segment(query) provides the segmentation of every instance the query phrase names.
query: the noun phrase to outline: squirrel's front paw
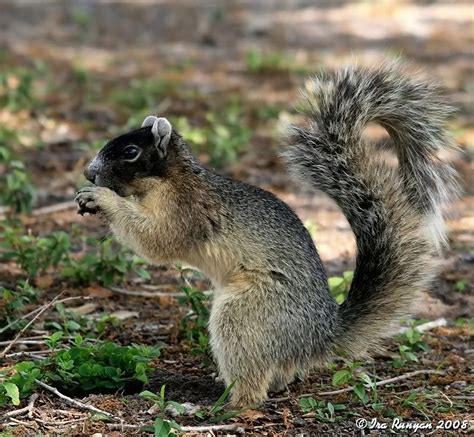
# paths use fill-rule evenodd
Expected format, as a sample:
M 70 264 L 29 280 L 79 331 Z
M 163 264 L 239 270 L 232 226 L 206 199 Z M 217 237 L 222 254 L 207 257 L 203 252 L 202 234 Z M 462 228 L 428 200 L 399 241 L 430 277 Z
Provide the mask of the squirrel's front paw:
M 89 186 L 90 187 L 85 187 L 78 190 L 75 200 L 78 204 L 79 208 L 78 213 L 82 215 L 86 213 L 92 214 L 96 214 L 103 210 L 103 206 L 101 200 L 110 193 L 111 195 L 113 192 L 107 188 L 103 187 Z

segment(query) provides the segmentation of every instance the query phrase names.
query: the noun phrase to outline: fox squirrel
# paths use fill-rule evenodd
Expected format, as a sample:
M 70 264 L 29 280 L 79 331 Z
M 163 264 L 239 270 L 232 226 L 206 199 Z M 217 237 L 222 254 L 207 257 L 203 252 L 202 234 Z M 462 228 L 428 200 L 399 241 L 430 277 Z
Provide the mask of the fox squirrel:
M 358 252 L 354 277 L 347 299 L 339 306 L 330 295 L 325 271 L 312 239 L 300 220 L 284 202 L 265 190 L 221 176 L 200 164 L 167 119 L 148 116 L 139 129 L 124 134 L 108 142 L 85 170 L 85 177 L 95 185 L 80 189 L 76 198 L 81 212 L 98 213 L 108 222 L 113 233 L 135 252 L 154 263 L 183 261 L 195 266 L 212 280 L 215 290 L 209 323 L 210 343 L 221 375 L 228 385 L 235 381 L 230 402 L 236 406 L 248 406 L 264 401 L 269 391 L 281 391 L 293 379 L 296 373 L 322 363 L 341 352 L 351 357 L 364 357 L 378 348 L 382 339 L 392 332 L 391 325 L 407 312 L 417 291 L 429 285 L 435 273 L 439 248 L 445 239 L 440 205 L 456 196 L 456 176 L 452 167 L 438 157 L 438 152 L 453 145 L 444 128 L 446 118 L 452 111 L 437 97 L 434 86 L 402 76 L 397 66 L 383 66 L 375 69 L 349 68 L 332 75 L 314 79 L 303 110 L 310 120 L 310 127 L 290 127 L 286 141 L 288 145 L 283 155 L 292 174 L 329 195 L 343 211 L 355 235 Z M 379 159 L 362 137 L 363 129 L 371 122 L 379 123 L 391 136 L 399 163 L 397 169 Z

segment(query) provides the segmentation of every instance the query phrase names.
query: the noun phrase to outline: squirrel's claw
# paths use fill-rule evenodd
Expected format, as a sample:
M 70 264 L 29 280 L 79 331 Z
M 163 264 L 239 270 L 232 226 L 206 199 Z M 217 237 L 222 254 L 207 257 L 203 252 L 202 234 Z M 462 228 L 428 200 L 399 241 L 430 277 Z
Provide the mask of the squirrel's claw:
M 94 188 L 96 187 L 84 187 L 79 190 L 76 194 L 75 201 L 79 205 L 78 214 L 83 215 L 87 213 L 94 215 L 100 210 L 96 202 Z

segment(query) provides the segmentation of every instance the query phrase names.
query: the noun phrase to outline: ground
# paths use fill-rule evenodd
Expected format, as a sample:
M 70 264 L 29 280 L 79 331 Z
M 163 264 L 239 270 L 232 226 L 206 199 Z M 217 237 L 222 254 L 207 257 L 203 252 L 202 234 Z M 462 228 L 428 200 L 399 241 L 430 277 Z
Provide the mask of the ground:
M 397 416 L 405 423 L 429 423 L 437 433 L 469 431 L 456 425 L 472 419 L 472 318 L 474 278 L 474 129 L 472 36 L 472 6 L 467 3 L 398 1 L 374 2 L 324 1 L 200 2 L 179 1 L 111 2 L 98 0 L 72 2 L 2 1 L 0 19 L 0 145 L 24 164 L 32 199 L 32 213 L 13 214 L 11 201 L 3 200 L 0 242 L 16 245 L 16 256 L 2 259 L 0 266 L 0 288 L 14 290 L 27 277 L 37 299 L 25 300 L 0 325 L 1 356 L 1 372 L 21 360 L 48 357 L 55 351 L 47 337 L 61 328 L 60 348 L 69 347 L 77 334 L 120 344 L 162 345 L 160 356 L 152 359 L 148 385 L 132 384 L 108 393 L 58 390 L 84 405 L 75 406 L 44 387 L 25 397 L 18 406 L 0 406 L 0 426 L 7 435 L 50 434 L 136 433 L 157 418 L 173 419 L 138 393 L 145 390 L 158 394 L 164 384 L 166 400 L 189 404 L 187 413 L 174 418 L 189 433 L 200 432 L 198 427 L 229 426 L 228 431 L 270 435 L 306 432 L 337 434 L 359 432 L 357 418 L 390 423 Z M 194 413 L 197 407 L 208 412 L 224 391 L 213 363 L 197 336 L 205 331 L 196 318 L 207 306 L 194 306 L 183 290 L 209 290 L 210 283 L 198 273 L 173 266 L 147 266 L 146 273 L 113 243 L 95 271 L 77 280 L 78 264 L 84 255 L 98 249 L 109 232 L 96 217 L 79 217 L 72 199 L 78 186 L 86 184 L 80 173 L 105 140 L 138 124 L 150 113 L 168 116 L 192 144 L 196 155 L 220 172 L 270 190 L 292 206 L 311 231 L 330 277 L 340 277 L 355 266 L 355 243 L 347 221 L 332 201 L 291 181 L 278 157 L 280 134 L 288 122 L 302 121 L 295 109 L 298 93 L 312 73 L 354 62 L 365 65 L 399 57 L 410 74 L 419 68 L 428 79 L 438 81 L 447 98 L 458 110 L 448 125 L 460 149 L 449 156 L 459 173 L 463 194 L 448 210 L 449 249 L 444 252 L 439 276 L 411 312 L 418 325 L 434 319 L 438 325 L 421 336 L 412 330 L 387 342 L 386 352 L 367 362 L 349 363 L 340 360 L 291 384 L 287 393 L 271 394 L 273 400 L 214 424 L 210 413 L 202 419 Z M 32 239 L 33 255 L 21 264 L 18 240 L 7 239 L 12 227 L 25 236 L 48 238 L 54 232 L 65 231 L 69 244 L 57 264 L 51 261 L 55 247 L 47 246 L 44 265 L 34 271 L 43 242 Z M 32 320 L 28 313 L 42 307 L 44 311 L 27 329 L 2 329 L 11 319 Z M 83 408 L 85 403 L 115 415 L 110 421 Z M 366 133 L 379 144 L 385 140 L 384 131 L 371 126 Z M 50 303 L 60 293 L 64 302 L 67 312 Z M 0 161 L 2 173 L 12 169 L 11 159 Z M 111 315 L 100 332 L 97 320 Z M 114 263 L 126 266 L 105 274 Z M 73 267 L 74 281 L 62 270 Z M 401 376 L 390 384 L 369 385 Z M 323 394 L 353 386 L 357 387 L 341 393 Z M 32 408 L 16 414 L 32 400 Z M 2 244 L 0 255 L 9 251 Z

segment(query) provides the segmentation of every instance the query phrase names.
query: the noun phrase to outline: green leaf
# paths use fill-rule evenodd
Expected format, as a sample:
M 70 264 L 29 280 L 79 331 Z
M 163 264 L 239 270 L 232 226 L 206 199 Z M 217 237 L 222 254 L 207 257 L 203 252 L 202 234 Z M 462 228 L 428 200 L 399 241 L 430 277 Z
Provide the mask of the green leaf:
M 328 280 L 329 287 L 332 289 L 336 288 L 340 286 L 344 283 L 344 278 L 342 277 L 330 277 Z
M 209 419 L 209 422 L 212 423 L 217 423 L 225 421 L 231 418 L 239 415 L 244 410 L 239 410 L 241 411 L 229 411 L 221 415 L 216 416 Z
M 186 410 L 186 408 L 181 404 L 177 402 L 173 401 L 168 401 L 167 404 L 171 406 L 175 409 L 178 414 L 183 414 Z
M 212 407 L 209 412 L 212 416 L 221 410 L 230 392 L 235 384 L 234 380 L 225 390 L 223 393 L 215 403 Z
M 8 395 L 11 399 L 14 406 L 19 405 L 20 401 L 20 396 L 18 386 L 10 382 L 4 382 L 2 385 L 6 391 L 7 397 Z
M 328 401 L 327 408 L 330 414 L 331 418 L 334 416 L 335 409 L 334 408 L 333 404 L 329 402 Z
M 365 404 L 368 400 L 368 397 L 365 391 L 365 388 L 363 384 L 356 384 L 353 388 L 354 393 L 355 393 L 360 400 Z
M 160 400 L 160 399 L 156 394 L 151 392 L 147 390 L 140 392 L 139 396 L 144 398 L 147 399 L 151 400 L 155 402 L 159 402 Z
M 352 376 L 350 371 L 346 369 L 343 369 L 338 371 L 333 375 L 332 384 L 335 386 L 339 386 L 344 384 L 350 381 Z
M 154 422 L 154 436 L 157 437 L 167 437 L 170 435 L 171 431 L 171 427 L 168 421 L 167 421 L 160 417 L 157 417 Z

